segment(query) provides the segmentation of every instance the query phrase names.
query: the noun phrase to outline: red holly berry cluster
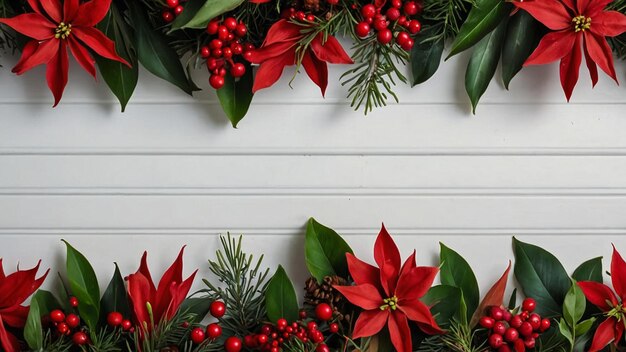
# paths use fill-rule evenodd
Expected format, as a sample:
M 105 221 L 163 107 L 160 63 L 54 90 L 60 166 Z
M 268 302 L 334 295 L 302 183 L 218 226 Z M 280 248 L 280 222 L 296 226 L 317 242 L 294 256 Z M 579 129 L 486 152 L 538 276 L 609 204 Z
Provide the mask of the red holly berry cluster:
M 56 309 L 51 311 L 48 315 L 43 318 L 44 321 L 49 323 L 55 327 L 56 331 L 59 335 L 66 336 L 72 335 L 72 340 L 75 345 L 84 345 L 88 343 L 88 337 L 81 327 L 81 320 L 79 315 L 75 313 L 67 313 L 60 309 Z M 79 303 L 77 297 L 70 297 L 69 300 L 70 306 L 74 309 L 78 307 Z
M 321 303 L 316 306 L 315 313 L 315 319 L 307 319 L 307 314 L 304 310 L 300 312 L 300 320 L 290 323 L 284 318 L 279 319 L 275 325 L 267 324 L 262 327 L 259 334 L 249 335 L 244 338 L 244 342 L 247 348 L 270 352 L 278 352 L 282 351 L 282 346 L 292 338 L 296 338 L 305 343 L 310 342 L 316 344 L 315 352 L 329 352 L 330 348 L 324 342 L 326 339 L 324 332 L 332 334 L 339 332 L 339 327 L 337 323 L 331 322 L 333 318 L 333 311 L 330 305 L 325 303 Z M 323 324 L 321 327 L 318 322 Z
M 281 18 L 283 19 L 287 19 L 296 20 L 302 22 L 315 22 L 316 18 L 312 13 L 306 13 L 293 7 L 292 7 L 284 9 L 281 13 Z
M 187 0 L 166 0 L 167 7 L 164 8 L 162 12 L 162 18 L 166 23 L 170 23 L 183 12 L 184 8 L 181 3 Z
M 401 0 L 390 0 L 387 5 L 378 8 L 373 4 L 366 4 L 359 9 L 363 20 L 355 25 L 355 31 L 356 35 L 362 38 L 368 37 L 372 31 L 376 32 L 376 37 L 379 43 L 384 44 L 391 44 L 394 40 L 403 50 L 410 51 L 414 44 L 414 39 L 410 36 L 418 33 L 421 29 L 421 23 L 416 19 L 409 18 L 418 14 L 422 11 L 422 3 L 412 0 L 405 1 Z
M 119 326 L 123 331 L 127 331 L 131 333 L 133 333 L 135 329 L 131 321 L 127 319 L 124 319 L 123 315 L 121 313 L 117 312 L 110 312 L 107 316 L 107 323 L 109 326 L 114 328 Z
M 201 57 L 206 59 L 207 68 L 211 74 L 209 81 L 210 85 L 215 89 L 219 89 L 223 87 L 225 82 L 225 75 L 229 72 L 231 76 L 235 78 L 242 77 L 246 72 L 246 67 L 243 63 L 234 61 L 238 56 L 245 59 L 250 51 L 254 49 L 254 45 L 241 41 L 247 34 L 248 28 L 243 22 L 239 22 L 233 17 L 227 17 L 222 20 L 214 19 L 207 24 L 206 32 L 209 34 L 208 44 L 201 47 L 200 52 Z
M 211 323 L 204 329 L 197 327 L 190 331 L 190 338 L 194 344 L 201 344 L 207 340 L 212 341 L 218 339 L 222 334 L 222 327 L 217 323 Z M 217 319 L 222 318 L 226 312 L 226 305 L 220 301 L 213 301 L 209 308 L 210 314 Z M 225 342 L 224 347 L 227 352 L 238 352 L 241 350 L 242 344 L 240 339 L 236 337 L 229 337 Z
M 489 329 L 489 333 L 488 342 L 491 348 L 500 352 L 508 352 L 513 351 L 520 352 L 534 348 L 539 334 L 549 329 L 551 323 L 549 319 L 543 318 L 536 313 L 532 313 L 536 307 L 536 301 L 531 298 L 527 298 L 522 302 L 521 313 L 514 315 L 509 311 L 500 307 L 491 307 L 489 316 L 485 316 L 480 319 L 479 324 L 484 328 Z

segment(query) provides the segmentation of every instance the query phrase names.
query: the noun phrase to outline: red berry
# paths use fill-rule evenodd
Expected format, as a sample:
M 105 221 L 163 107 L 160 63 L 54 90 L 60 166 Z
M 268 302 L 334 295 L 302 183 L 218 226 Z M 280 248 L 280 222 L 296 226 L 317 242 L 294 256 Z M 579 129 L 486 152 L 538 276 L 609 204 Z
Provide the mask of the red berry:
M 231 48 L 233 55 L 238 55 L 242 54 L 243 50 L 243 46 L 241 44 L 237 43 L 233 43 L 232 45 L 231 43 Z
M 518 328 L 522 325 L 523 321 L 520 315 L 516 315 L 512 317 L 509 323 L 510 326 L 514 328 Z
M 237 337 L 232 336 L 234 337 L 230 337 L 225 341 L 224 346 L 226 352 L 237 352 L 241 351 L 242 347 L 242 341 Z
M 318 330 L 314 330 L 309 332 L 309 339 L 310 337 L 312 341 L 316 343 L 319 343 L 325 340 L 324 339 L 323 333 Z
M 283 331 L 288 325 L 287 319 L 281 318 L 277 320 L 276 326 L 279 331 Z
M 504 335 L 507 329 L 507 327 L 504 322 L 499 321 L 495 323 L 493 327 L 493 331 L 495 334 Z
M 112 312 L 108 314 L 107 319 L 107 324 L 110 326 L 114 327 L 118 326 L 122 324 L 123 318 L 122 314 L 118 312 Z
M 64 322 L 65 318 L 65 314 L 61 310 L 57 309 L 50 312 L 50 318 L 53 322 L 60 323 Z
M 500 334 L 493 334 L 489 336 L 489 345 L 494 349 L 496 349 L 500 347 L 504 343 L 503 338 Z
M 87 343 L 88 339 L 87 335 L 83 332 L 79 332 L 81 331 L 74 333 L 72 337 L 72 340 L 75 345 L 84 345 Z
M 221 58 L 223 54 L 223 53 L 222 49 L 213 49 L 211 55 L 215 58 Z
M 361 15 L 365 18 L 373 18 L 376 14 L 376 9 L 374 5 L 372 4 L 365 4 L 361 9 Z
M 222 49 L 222 54 L 225 59 L 231 59 L 233 54 L 232 51 L 233 50 L 229 47 L 227 47 Z
M 63 322 L 57 324 L 57 330 L 60 334 L 64 335 L 69 333 L 70 331 L 70 330 L 67 324 Z
M 339 2 L 339 0 L 326 0 L 326 1 L 328 4 L 333 6 L 338 4 Z
M 513 346 L 515 351 L 525 351 L 525 344 L 524 340 L 520 339 L 518 339 L 514 341 Z
M 386 16 L 390 21 L 394 21 L 398 19 L 401 15 L 400 10 L 396 9 L 398 8 L 390 7 L 386 12 Z
M 532 335 L 533 331 L 532 325 L 528 322 L 523 322 L 521 326 L 518 329 L 519 333 L 523 336 L 527 337 Z
M 408 24 L 408 29 L 411 34 L 415 34 L 421 31 L 421 23 L 417 20 L 410 20 Z
M 306 14 L 302 11 L 297 11 L 295 15 L 295 18 L 299 21 L 304 21 L 306 18 Z
M 318 328 L 317 323 L 315 321 L 311 321 L 307 323 L 307 329 L 308 331 L 317 330 Z
M 405 14 L 409 16 L 412 16 L 417 14 L 418 12 L 418 8 L 417 4 L 413 1 L 407 1 L 409 2 L 405 2 L 403 8 Z
M 224 316 L 226 312 L 226 306 L 223 302 L 219 301 L 213 301 L 210 306 L 210 314 L 214 317 L 219 319 L 220 318 Z
M 223 24 L 225 27 L 232 31 L 233 30 L 235 30 L 237 26 L 237 21 L 236 19 L 232 17 L 227 17 L 229 18 L 224 19 Z
M 512 316 L 512 315 L 508 310 L 504 309 L 503 310 L 503 320 L 507 321 L 508 323 L 511 320 Z
M 202 343 L 205 339 L 205 335 L 204 331 L 200 328 L 195 328 L 191 331 L 190 335 L 190 339 L 191 339 L 193 343 L 198 344 Z
M 174 8 L 174 14 L 175 16 L 179 16 L 184 11 L 184 7 L 181 5 L 179 5 Z
M 223 87 L 225 83 L 225 81 L 224 77 L 219 75 L 214 74 L 210 76 L 209 80 L 210 86 L 217 90 Z
M 220 25 L 218 28 L 217 35 L 220 40 L 227 40 L 230 33 L 227 27 L 223 25 Z
M 388 23 L 386 20 L 381 18 L 381 19 L 376 20 L 373 22 L 373 26 L 377 31 L 381 31 L 387 28 L 389 24 Z
M 407 43 L 407 41 L 411 39 L 411 38 L 408 32 L 401 31 L 403 32 L 399 32 L 396 37 L 396 42 L 401 46 Z
M 491 329 L 494 325 L 495 324 L 495 320 L 493 318 L 485 316 L 484 316 L 480 318 L 479 323 L 483 328 Z
M 542 318 L 539 329 L 542 333 L 543 332 L 549 329 L 551 325 L 551 321 L 547 318 L 544 318 L 543 320 Z
M 75 308 L 78 307 L 79 303 L 78 299 L 74 296 L 72 296 L 69 298 L 69 302 L 71 306 Z
M 261 326 L 261 334 L 270 335 L 272 332 L 272 326 L 268 324 Z
M 408 25 L 408 21 L 406 16 L 400 16 L 397 21 L 398 25 L 405 27 Z
M 166 0 L 166 3 L 168 7 L 173 9 L 179 5 L 179 0 Z
M 264 334 L 260 334 L 256 336 L 256 343 L 257 343 L 262 346 L 266 344 L 268 341 L 268 336 Z
M 533 329 L 533 330 L 537 330 L 540 328 L 541 324 L 541 317 L 537 314 L 534 313 L 529 316 L 528 321 L 531 325 Z
M 337 333 L 339 330 L 339 325 L 337 323 L 333 323 L 329 325 L 329 332 L 332 333 Z
M 519 337 L 519 333 L 517 330 L 517 329 L 511 327 L 506 330 L 504 335 L 504 339 L 509 342 L 512 342 L 518 339 Z
M 240 23 L 236 26 L 235 33 L 239 38 L 244 37 L 247 33 L 247 27 L 244 23 Z
M 532 298 L 525 298 L 522 304 L 522 310 L 529 312 L 529 313 L 534 311 L 536 308 L 536 300 Z
M 368 23 L 366 22 L 359 22 L 355 27 L 355 33 L 360 37 L 362 38 L 367 37 L 370 31 L 370 27 Z
M 409 51 L 413 48 L 414 44 L 414 40 L 411 38 L 409 38 L 406 42 L 400 45 L 404 51 Z
M 257 344 L 256 339 L 254 335 L 246 335 L 244 338 L 244 345 L 249 348 L 253 348 L 257 346 Z
M 320 344 L 316 347 L 315 352 L 330 352 L 330 348 L 325 344 Z
M 333 313 L 331 306 L 325 303 L 321 303 L 316 306 L 315 312 L 316 318 L 323 321 L 327 321 L 331 319 L 332 319 Z
M 162 19 L 167 23 L 169 23 L 173 21 L 175 17 L 173 13 L 167 10 L 164 10 L 162 13 Z
M 387 44 L 391 42 L 393 38 L 393 34 L 392 34 L 391 30 L 385 28 L 377 33 L 377 39 L 379 43 L 383 44 Z
M 202 46 L 200 49 L 200 55 L 202 58 L 206 58 L 210 57 L 211 53 L 210 48 L 207 46 Z
M 524 340 L 524 346 L 529 349 L 533 349 L 535 346 L 536 342 L 534 338 L 531 337 Z
M 206 32 L 211 35 L 215 35 L 217 33 L 219 26 L 219 22 L 216 20 L 211 20 L 207 25 L 207 27 Z
M 299 318 L 302 319 L 306 319 L 307 315 L 307 312 L 303 310 L 302 309 L 299 313 Z
M 395 8 L 399 8 L 398 9 L 402 7 L 402 0 L 391 0 L 391 6 Z
M 504 314 L 504 310 L 501 308 L 496 306 L 492 306 L 490 310 L 490 316 L 497 321 L 503 320 Z
M 221 336 L 222 332 L 222 330 L 221 326 L 215 323 L 210 323 L 206 328 L 206 335 L 207 335 L 209 339 L 216 339 Z
M 511 350 L 509 346 L 507 344 L 503 344 L 498 350 L 498 352 L 511 352 Z
M 67 315 L 66 319 L 65 317 L 65 322 L 71 329 L 78 327 L 80 324 L 80 317 L 75 314 L 71 313 Z
M 129 320 L 123 320 L 121 324 L 122 329 L 125 331 L 129 331 L 132 327 L 132 322 Z

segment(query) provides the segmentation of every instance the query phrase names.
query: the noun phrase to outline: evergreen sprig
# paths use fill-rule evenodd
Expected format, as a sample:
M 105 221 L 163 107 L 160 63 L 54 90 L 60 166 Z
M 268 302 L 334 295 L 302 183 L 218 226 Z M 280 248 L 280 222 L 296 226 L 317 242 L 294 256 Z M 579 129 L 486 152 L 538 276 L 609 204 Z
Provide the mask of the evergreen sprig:
M 606 37 L 613 50 L 618 57 L 623 60 L 626 59 L 626 34 L 622 34 L 616 37 Z M 617 11 L 621 13 L 626 13 L 626 0 L 615 0 L 609 4 L 607 8 L 609 10 Z
M 422 18 L 426 25 L 435 28 L 431 32 L 435 34 L 428 39 L 432 41 L 445 40 L 453 38 L 457 35 L 461 26 L 465 20 L 474 2 L 473 0 L 425 0 L 422 14 Z
M 437 352 L 486 352 L 490 349 L 485 345 L 484 341 L 480 344 L 476 346 L 476 330 L 472 331 L 468 324 L 463 324 L 455 320 L 453 320 L 446 334 L 430 336 L 423 340 L 418 349 L 419 352 L 424 352 L 428 351 Z
M 119 352 L 123 351 L 122 346 L 126 345 L 123 342 L 124 338 L 119 328 L 112 331 L 106 328 L 103 328 L 96 334 L 92 338 L 92 343 L 88 345 L 81 347 L 82 351 L 87 352 L 98 352 L 102 351 L 113 352 Z

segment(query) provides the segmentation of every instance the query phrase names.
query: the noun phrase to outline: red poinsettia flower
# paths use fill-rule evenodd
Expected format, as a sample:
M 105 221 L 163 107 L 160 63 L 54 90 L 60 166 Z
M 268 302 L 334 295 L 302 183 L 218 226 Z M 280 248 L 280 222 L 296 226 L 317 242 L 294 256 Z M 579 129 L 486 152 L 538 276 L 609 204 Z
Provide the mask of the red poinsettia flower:
M 540 22 L 553 31 L 544 36 L 535 50 L 523 65 L 538 65 L 560 60 L 560 77 L 562 86 L 568 101 L 578 80 L 583 51 L 586 62 L 594 87 L 598 80 L 597 66 L 617 82 L 612 53 L 605 37 L 614 37 L 626 31 L 626 16 L 616 11 L 605 11 L 604 9 L 613 0 L 531 0 L 513 2 L 517 7 L 523 9 Z
M 0 350 L 7 352 L 15 352 L 20 351 L 19 343 L 18 339 L 7 330 L 6 326 L 19 329 L 24 327 L 30 308 L 20 305 L 39 288 L 47 276 L 49 269 L 44 275 L 39 278 L 35 278 L 40 264 L 29 270 L 19 270 L 7 276 L 5 275 L 2 264 L 2 259 L 0 259 Z
M 408 320 L 415 321 L 422 331 L 429 334 L 438 334 L 443 332 L 434 319 L 428 307 L 419 300 L 430 288 L 438 272 L 438 267 L 417 267 L 415 261 L 415 250 L 402 266 L 399 250 L 383 225 L 375 243 L 374 255 L 378 268 L 368 264 L 347 253 L 346 256 L 350 273 L 356 285 L 352 286 L 333 286 L 353 304 L 363 309 L 356 322 L 352 338 L 374 336 L 387 324 L 393 345 L 398 352 L 412 352 L 412 343 Z
M 132 304 L 136 324 L 143 327 L 147 328 L 148 331 L 152 331 L 152 323 L 157 324 L 164 320 L 170 320 L 177 312 L 182 302 L 186 298 L 195 277 L 197 270 L 191 275 L 187 279 L 183 280 L 182 274 L 183 266 L 182 256 L 184 251 L 184 246 L 180 251 L 178 256 L 174 262 L 163 275 L 156 288 L 147 265 L 147 251 L 143 254 L 140 266 L 137 272 L 128 276 L 128 295 Z M 152 320 L 151 318 L 146 303 L 150 303 L 152 314 Z
M 607 319 L 599 325 L 594 335 L 592 343 L 589 352 L 600 351 L 612 342 L 617 346 L 623 335 L 626 316 L 626 311 L 624 307 L 624 303 L 626 298 L 626 263 L 614 247 L 611 262 L 611 275 L 612 285 L 615 293 L 608 286 L 601 283 L 590 281 L 584 281 L 578 282 L 579 287 L 581 288 L 587 299 L 605 313 Z
M 298 52 L 299 47 L 298 43 L 306 37 L 307 29 L 312 28 L 302 24 L 297 24 L 284 19 L 277 22 L 269 29 L 265 41 L 261 47 L 250 52 L 248 59 L 251 63 L 260 64 L 253 85 L 253 92 L 273 85 L 281 77 L 284 67 L 292 65 L 301 64 L 312 81 L 319 86 L 324 96 L 328 81 L 328 72 L 327 63 L 342 64 L 350 64 L 354 62 L 340 45 L 336 38 L 330 35 L 324 39 L 324 34 L 319 32 L 302 53 Z
M 55 98 L 55 106 L 59 103 L 68 80 L 68 47 L 79 64 L 90 74 L 96 76 L 95 61 L 88 49 L 105 58 L 121 62 L 130 66 L 124 59 L 117 55 L 114 42 L 100 31 L 93 27 L 104 18 L 109 10 L 111 0 L 93 0 L 80 4 L 78 0 L 64 0 L 63 4 L 58 0 L 27 0 L 34 12 L 19 15 L 12 18 L 0 18 L 0 23 L 4 23 L 20 33 L 34 39 L 27 43 L 23 49 L 21 58 L 12 71 L 19 75 L 41 64 L 46 64 L 46 76 L 49 87 Z

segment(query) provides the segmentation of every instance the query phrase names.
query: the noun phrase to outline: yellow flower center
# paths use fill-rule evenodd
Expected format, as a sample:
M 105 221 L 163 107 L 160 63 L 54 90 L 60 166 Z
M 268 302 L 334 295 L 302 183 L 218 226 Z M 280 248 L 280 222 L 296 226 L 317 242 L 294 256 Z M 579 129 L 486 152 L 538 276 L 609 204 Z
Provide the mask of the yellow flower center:
M 72 29 L 72 25 L 61 22 L 55 30 L 55 38 L 58 39 L 64 39 L 68 38 L 70 34 Z
M 578 16 L 577 16 L 572 19 L 572 23 L 574 24 L 575 33 L 576 32 L 584 31 L 590 28 L 592 19 L 590 17 L 586 17 L 582 15 Z
M 396 296 L 392 296 L 394 297 L 384 299 L 383 302 L 386 303 L 382 305 L 378 308 L 383 311 L 388 309 L 395 310 L 397 309 L 398 298 Z

